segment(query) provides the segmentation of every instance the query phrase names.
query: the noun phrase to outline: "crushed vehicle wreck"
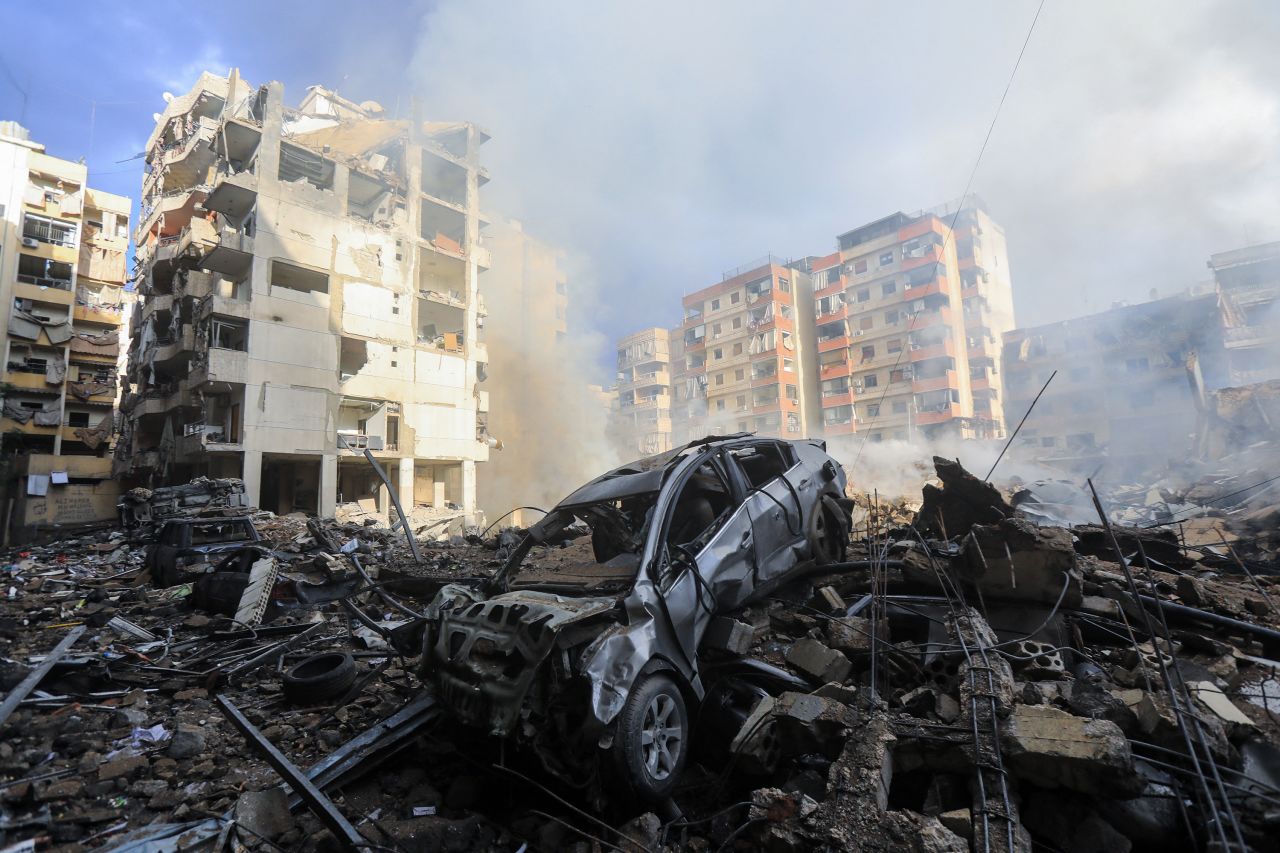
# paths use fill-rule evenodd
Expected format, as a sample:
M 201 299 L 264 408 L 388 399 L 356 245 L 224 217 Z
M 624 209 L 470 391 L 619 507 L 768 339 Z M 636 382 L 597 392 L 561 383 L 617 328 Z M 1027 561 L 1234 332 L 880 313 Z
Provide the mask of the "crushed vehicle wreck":
M 158 585 L 166 587 L 173 586 L 186 580 L 197 570 L 212 572 L 225 561 L 233 563 L 235 568 L 245 571 L 263 549 L 256 545 L 262 540 L 249 517 L 233 517 L 173 519 L 165 522 L 156 539 L 147 549 L 146 565 Z
M 575 491 L 532 527 L 493 577 L 477 584 L 449 584 L 428 607 L 421 674 L 459 720 L 532 746 L 549 769 L 566 780 L 616 781 L 644 800 L 661 800 L 672 792 L 690 753 L 693 710 L 709 691 L 699 652 L 710 623 L 717 615 L 743 607 L 812 569 L 842 561 L 849 537 L 851 502 L 844 497 L 845 474 L 819 441 L 786 441 L 737 435 L 714 437 L 613 470 Z M 763 678 L 779 677 L 766 666 Z

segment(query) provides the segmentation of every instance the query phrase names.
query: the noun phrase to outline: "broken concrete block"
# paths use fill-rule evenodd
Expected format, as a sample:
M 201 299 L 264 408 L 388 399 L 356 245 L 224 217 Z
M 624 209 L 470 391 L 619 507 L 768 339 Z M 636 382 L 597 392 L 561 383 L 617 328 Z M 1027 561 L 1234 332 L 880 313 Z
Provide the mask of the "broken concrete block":
M 744 655 L 750 650 L 756 630 L 750 625 L 728 617 L 718 616 L 711 620 L 704 634 L 703 647 L 710 650 L 722 651 L 738 656 Z
M 1027 640 L 1022 640 L 1007 648 L 1013 669 L 1023 677 L 1030 679 L 1041 679 L 1058 678 L 1065 675 L 1065 665 L 1061 652 L 1051 644 Z
M 1117 724 L 1103 720 L 1084 719 L 1048 706 L 1018 705 L 1002 726 L 1006 764 L 1017 775 L 1039 786 L 1049 788 L 1061 787 L 1091 794 L 1133 795 L 1142 789 L 1143 783 L 1135 771 L 1129 743 Z
M 858 692 L 856 688 L 836 682 L 829 682 L 815 691 L 813 695 L 831 699 L 852 706 L 856 707 Z
M 1038 526 L 1023 518 L 1007 518 L 996 524 L 974 526 L 962 543 L 968 567 L 967 575 L 988 597 L 1036 601 L 1052 605 L 1062 597 L 1063 607 L 1078 608 L 1083 596 L 1081 575 L 1078 567 L 1071 532 L 1063 528 Z
M 199 727 L 179 724 L 176 728 L 171 740 L 166 749 L 166 755 L 172 759 L 179 760 L 195 757 L 204 751 L 206 747 L 205 737 Z
M 824 627 L 824 633 L 830 646 L 844 653 L 865 659 L 872 649 L 872 620 L 856 617 L 841 617 L 827 621 Z M 888 641 L 888 626 L 881 622 L 878 632 L 883 643 Z
M 835 614 L 842 615 L 846 612 L 847 606 L 845 602 L 838 592 L 832 586 L 824 586 L 817 591 L 817 595 L 821 602 L 828 612 Z
M 1199 702 L 1224 722 L 1232 726 L 1251 728 L 1255 726 L 1254 722 L 1239 709 L 1223 692 L 1212 683 L 1207 681 L 1189 682 L 1187 686 L 1193 698 Z
M 236 822 L 245 826 L 254 834 L 272 840 L 277 838 L 292 829 L 294 825 L 294 819 L 288 808 L 288 799 L 283 788 L 274 787 L 260 791 L 242 793 L 235 804 L 234 815 Z
M 749 820 L 777 823 L 783 822 L 796 817 L 805 818 L 818 809 L 818 803 L 807 795 L 799 792 L 786 792 L 777 788 L 764 788 L 753 791 L 751 795 L 751 804 L 748 814 Z
M 149 765 L 148 759 L 144 756 L 122 756 L 99 766 L 98 771 L 98 777 L 101 782 L 129 775 Z
M 941 813 L 937 816 L 940 823 L 950 831 L 963 838 L 972 839 L 973 835 L 973 829 L 972 814 L 970 808 L 962 808 Z
M 731 752 L 749 761 L 749 766 L 771 770 L 783 755 L 821 754 L 834 757 L 857 722 L 856 710 L 837 700 L 806 693 L 786 692 L 775 699 L 767 697 L 762 699 L 742 726 L 730 747 Z
M 942 488 L 927 483 L 922 490 L 922 503 L 914 525 L 927 535 L 943 538 L 950 538 L 962 535 L 976 524 L 988 524 L 1011 515 L 1013 510 L 996 487 L 977 478 L 966 470 L 957 461 L 936 456 L 932 460 Z
M 811 638 L 805 637 L 795 642 L 787 653 L 786 662 L 821 683 L 832 682 L 843 682 L 849 675 L 853 666 L 845 655 Z

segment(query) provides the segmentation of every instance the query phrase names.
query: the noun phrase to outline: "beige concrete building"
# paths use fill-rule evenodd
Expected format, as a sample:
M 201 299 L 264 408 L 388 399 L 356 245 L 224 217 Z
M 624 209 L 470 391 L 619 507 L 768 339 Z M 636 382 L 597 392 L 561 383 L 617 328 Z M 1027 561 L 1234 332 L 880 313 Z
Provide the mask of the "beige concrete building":
M 666 452 L 672 448 L 672 381 L 669 333 L 666 328 L 652 327 L 627 335 L 618 341 L 616 357 L 617 375 L 615 417 L 618 441 L 624 449 L 645 456 Z
M 48 154 L 19 124 L 0 121 L 0 298 L 5 318 L 0 334 L 5 356 L 3 413 L 0 423 L 6 453 L 18 453 L 11 529 L 24 540 L 53 525 L 87 524 L 113 517 L 117 487 L 111 480 L 109 455 L 118 397 L 119 330 L 127 318 L 128 295 L 125 291 L 130 199 L 88 187 L 86 165 Z
M 320 87 L 310 87 L 298 108 L 288 108 L 279 82 L 253 87 L 233 70 L 226 78 L 204 73 L 189 92 L 169 100 L 147 143 L 141 222 L 135 234 L 141 301 L 130 328 L 130 392 L 117 459 L 121 475 L 142 483 L 173 483 L 201 474 L 243 477 L 249 502 L 277 512 L 301 510 L 330 516 L 337 502 L 374 499 L 383 512 L 388 500 L 361 455 L 366 448 L 381 460 L 402 503 L 476 510 L 476 465 L 489 457 L 487 393 L 479 387 L 488 358 L 482 333 L 479 280 L 491 262 L 481 239 L 480 187 L 489 179 L 478 158 L 487 135 L 473 124 L 388 119 L 376 102 L 356 104 Z
M 807 262 L 792 264 L 770 257 L 725 272 L 720 282 L 683 297 L 684 322 L 680 329 L 680 357 L 673 369 L 673 441 L 677 446 L 710 433 L 748 432 L 794 439 L 816 434 L 821 407 L 812 390 L 817 354 L 812 310 L 814 284 Z
M 1245 385 L 1280 378 L 1280 241 L 1232 250 L 1212 255 L 1207 264 L 1213 272 L 1224 329 L 1224 339 L 1228 354 L 1228 375 L 1225 380 L 1232 385 Z

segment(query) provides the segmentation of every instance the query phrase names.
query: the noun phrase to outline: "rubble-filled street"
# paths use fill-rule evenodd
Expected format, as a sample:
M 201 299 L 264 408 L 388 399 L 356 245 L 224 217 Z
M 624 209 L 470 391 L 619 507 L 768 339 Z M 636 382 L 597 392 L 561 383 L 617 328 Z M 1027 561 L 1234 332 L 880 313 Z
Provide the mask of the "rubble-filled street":
M 935 458 L 936 476 L 917 500 L 884 502 L 848 487 L 855 506 L 848 553 L 734 609 L 714 608 L 697 652 L 704 693 L 684 733 L 692 749 L 670 797 L 648 804 L 591 775 L 582 757 L 525 747 L 462 723 L 433 678 L 423 632 L 442 587 L 489 580 L 520 545 L 522 530 L 470 531 L 464 536 L 407 538 L 399 526 L 279 515 L 242 508 L 238 481 L 197 481 L 188 488 L 127 495 L 127 525 L 8 553 L 2 616 L 4 701 L 0 709 L 0 844 L 4 850 L 772 850 L 1267 850 L 1280 848 L 1280 596 L 1272 519 L 1280 507 L 1265 478 L 1209 476 L 1174 488 L 1119 489 L 1099 496 L 1063 482 L 986 484 L 952 461 Z M 538 557 L 567 564 L 578 544 L 600 536 L 571 526 L 559 538 L 531 546 Z M 524 678 L 498 663 L 489 674 L 496 685 Z M 520 726 L 553 726 L 525 705 Z

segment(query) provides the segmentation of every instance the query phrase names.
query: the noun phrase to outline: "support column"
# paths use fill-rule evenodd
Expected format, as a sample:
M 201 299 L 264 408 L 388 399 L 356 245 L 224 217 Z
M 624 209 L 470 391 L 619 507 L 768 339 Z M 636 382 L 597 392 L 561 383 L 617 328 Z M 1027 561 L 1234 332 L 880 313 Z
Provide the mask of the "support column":
M 413 457 L 399 459 L 398 498 L 406 515 L 411 515 L 415 504 L 415 461 Z
M 241 478 L 244 482 L 245 488 L 245 503 L 251 507 L 259 507 L 263 455 L 261 451 L 246 450 L 243 454 Z
M 461 491 L 458 502 L 463 509 L 467 524 L 476 524 L 479 520 L 476 507 L 476 462 L 472 460 L 464 460 L 461 464 Z
M 333 518 L 336 508 L 338 471 L 337 454 L 323 454 L 321 460 L 319 494 L 317 512 L 321 518 Z

